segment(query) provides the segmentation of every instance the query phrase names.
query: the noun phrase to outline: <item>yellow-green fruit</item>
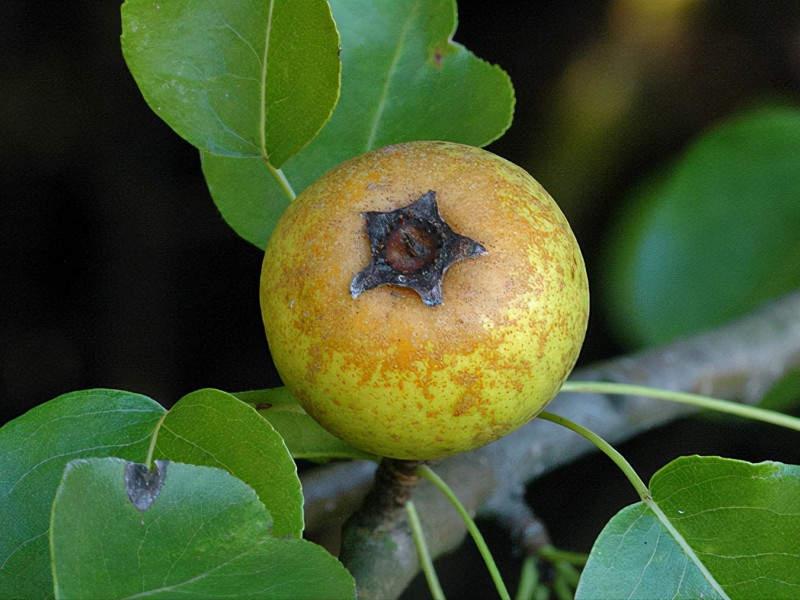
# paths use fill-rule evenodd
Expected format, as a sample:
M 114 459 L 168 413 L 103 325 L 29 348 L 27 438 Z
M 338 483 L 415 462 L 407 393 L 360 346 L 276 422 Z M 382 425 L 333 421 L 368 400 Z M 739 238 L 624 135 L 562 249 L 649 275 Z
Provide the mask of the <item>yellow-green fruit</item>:
M 575 364 L 586 331 L 589 302 L 587 278 L 581 252 L 566 219 L 548 193 L 524 170 L 497 156 L 477 148 L 445 142 L 412 142 L 375 150 L 338 166 L 310 186 L 288 207 L 272 234 L 265 256 L 261 282 L 261 305 L 270 351 L 281 378 L 307 412 L 327 430 L 356 447 L 383 456 L 406 459 L 434 459 L 477 448 L 511 432 L 538 414 L 556 393 Z M 487 254 L 461 260 L 448 268 L 442 280 L 443 304 L 428 307 L 414 290 L 391 285 L 368 289 L 353 299 L 350 288 L 353 277 L 371 263 L 364 211 L 389 212 L 408 205 L 433 189 L 442 218 L 457 233 L 481 243 Z

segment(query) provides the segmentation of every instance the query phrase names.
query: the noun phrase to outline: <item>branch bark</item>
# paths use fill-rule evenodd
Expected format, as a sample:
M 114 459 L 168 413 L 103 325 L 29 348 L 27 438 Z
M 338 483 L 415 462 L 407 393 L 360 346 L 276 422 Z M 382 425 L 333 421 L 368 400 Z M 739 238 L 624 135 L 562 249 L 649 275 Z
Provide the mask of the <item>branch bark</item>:
M 696 393 L 748 403 L 755 403 L 785 374 L 800 367 L 800 290 L 732 324 L 652 350 L 625 356 L 575 371 L 571 379 L 628 383 Z M 485 448 L 444 460 L 434 469 L 451 486 L 470 514 L 506 517 L 521 504 L 526 485 L 536 478 L 595 449 L 588 441 L 548 422 L 535 420 Z M 588 427 L 614 445 L 696 411 L 690 406 L 635 397 L 591 394 L 560 394 L 547 409 Z M 397 598 L 420 569 L 408 528 L 404 522 L 389 528 L 376 528 L 373 536 L 360 536 L 347 549 L 348 556 L 355 557 L 361 566 L 356 576 L 360 598 Z M 332 518 L 343 499 L 353 502 L 363 498 L 371 482 L 374 465 L 356 462 L 323 467 L 303 478 L 308 528 Z M 424 481 L 414 491 L 414 498 L 433 558 L 457 548 L 466 534 L 465 526 L 443 496 Z

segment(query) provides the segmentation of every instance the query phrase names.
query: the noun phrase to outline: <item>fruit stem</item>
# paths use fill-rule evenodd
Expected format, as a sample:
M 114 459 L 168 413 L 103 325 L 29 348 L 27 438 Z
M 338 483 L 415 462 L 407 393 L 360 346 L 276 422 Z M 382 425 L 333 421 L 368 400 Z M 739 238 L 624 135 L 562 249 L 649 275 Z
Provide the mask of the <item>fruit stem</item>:
M 562 385 L 561 392 L 595 393 L 639 396 L 665 400 L 677 403 L 690 405 L 764 422 L 795 430 L 800 432 L 800 418 L 757 407 L 685 392 L 666 390 L 637 385 L 608 382 L 568 381 Z
M 415 471 L 422 462 L 383 458 L 374 474 L 374 484 L 364 499 L 362 505 L 343 525 L 340 560 L 352 575 L 357 583 L 359 598 L 383 597 L 387 576 L 391 578 L 397 568 L 394 560 L 387 562 L 384 555 L 388 548 L 392 548 L 391 554 L 404 554 L 411 550 L 407 505 L 420 478 Z
M 445 596 L 436 573 L 424 535 L 419 517 L 414 504 L 413 500 L 408 500 L 405 507 L 407 512 L 409 522 L 422 569 L 434 600 L 444 600 Z
M 383 458 L 374 474 L 374 483 L 364 500 L 358 512 L 361 518 L 378 524 L 389 515 L 396 513 L 399 509 L 403 509 L 410 500 L 412 491 L 419 481 L 419 477 L 416 472 L 416 468 L 420 465 L 422 461 L 414 461 Z
M 423 464 L 417 467 L 416 472 L 419 476 L 429 481 L 443 493 L 462 518 L 478 549 L 485 562 L 501 599 L 510 600 L 510 596 L 504 583 L 491 553 L 483 537 L 472 518 L 447 483 L 426 465 Z

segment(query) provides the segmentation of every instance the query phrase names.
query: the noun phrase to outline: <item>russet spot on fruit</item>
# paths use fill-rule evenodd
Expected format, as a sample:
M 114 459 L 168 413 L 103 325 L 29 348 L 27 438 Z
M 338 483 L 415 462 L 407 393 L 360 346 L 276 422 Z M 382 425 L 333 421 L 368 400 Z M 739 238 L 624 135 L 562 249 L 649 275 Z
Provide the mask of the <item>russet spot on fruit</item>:
M 548 193 L 524 170 L 497 156 L 477 148 L 445 142 L 412 142 L 375 150 L 336 167 L 306 189 L 285 211 L 268 244 L 262 271 L 261 306 L 271 355 L 285 384 L 309 414 L 333 434 L 363 450 L 393 458 L 428 460 L 478 448 L 514 430 L 538 414 L 552 399 L 575 364 L 586 330 L 589 306 L 588 282 L 581 252 L 566 219 Z M 443 223 L 433 223 L 431 199 Z M 413 203 L 430 194 L 424 206 Z

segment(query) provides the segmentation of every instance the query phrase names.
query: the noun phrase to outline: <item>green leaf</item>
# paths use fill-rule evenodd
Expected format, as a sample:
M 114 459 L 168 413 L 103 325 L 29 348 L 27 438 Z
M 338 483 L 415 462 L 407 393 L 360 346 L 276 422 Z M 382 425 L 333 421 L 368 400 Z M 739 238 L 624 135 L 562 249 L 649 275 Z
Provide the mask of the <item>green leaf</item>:
M 95 389 L 65 394 L 39 406 L 3 426 L 0 430 L 0 561 L 0 598 L 39 598 L 52 596 L 52 580 L 47 536 L 51 505 L 65 466 L 70 460 L 81 457 L 116 456 L 134 460 L 144 460 L 153 428 L 164 413 L 163 407 L 147 397 L 122 391 Z
M 329 169 L 347 159 L 372 149 L 400 142 L 427 139 L 452 141 L 482 147 L 501 136 L 510 125 L 513 114 L 514 96 L 510 80 L 503 70 L 478 58 L 462 46 L 452 41 L 457 25 L 455 0 L 332 0 L 331 6 L 342 37 L 342 95 L 331 120 L 316 140 L 287 167 L 289 174 L 303 189 Z
M 210 192 L 224 220 L 239 236 L 258 247 L 264 250 L 274 228 L 290 201 L 271 172 L 261 160 L 249 158 L 237 159 L 216 156 L 206 153 L 201 153 L 202 169 Z
M 632 200 L 611 240 L 608 273 L 602 279 L 610 307 L 609 314 L 619 332 L 633 345 L 656 345 L 724 323 L 752 310 L 765 301 L 791 291 L 800 285 L 800 246 L 797 235 L 800 225 L 800 138 L 800 111 L 788 109 L 764 109 L 733 120 L 699 139 L 669 171 L 646 183 Z
M 365 459 L 379 461 L 378 457 L 355 448 L 329 433 L 308 415 L 285 387 L 273 389 L 236 393 L 236 397 L 256 408 L 261 415 L 271 423 L 285 441 L 294 458 L 322 462 L 335 459 Z
M 800 369 L 794 369 L 787 373 L 766 392 L 757 404 L 761 408 L 782 412 L 787 412 L 797 407 L 800 402 Z
M 800 467 L 772 462 L 754 464 L 724 458 L 695 456 L 679 458 L 658 471 L 652 478 L 650 490 L 658 514 L 642 502 L 625 508 L 608 523 L 595 543 L 576 594 L 576 599 L 618 597 L 703 598 L 797 598 L 800 587 Z
M 166 416 L 156 434 L 155 457 L 224 469 L 253 488 L 273 517 L 273 531 L 276 536 L 301 537 L 303 529 L 303 497 L 295 463 L 281 437 L 253 408 L 222 391 L 207 389 L 191 393 L 176 403 Z
M 342 79 L 341 96 L 331 119 L 316 139 L 282 167 L 294 190 L 298 193 L 330 169 L 348 159 L 382 146 L 412 140 L 436 139 L 483 146 L 498 138 L 509 126 L 513 115 L 514 93 L 509 77 L 499 68 L 479 59 L 452 39 L 456 26 L 455 0 L 334 0 L 331 5 L 341 37 Z M 245 163 L 223 156 L 203 156 L 204 171 L 215 202 L 226 221 L 246 240 L 263 249 L 286 201 L 279 187 L 269 180 L 266 166 L 251 158 Z
M 320 598 L 355 598 L 354 581 L 338 561 L 320 547 L 301 539 L 280 539 L 270 536 L 271 517 L 252 488 L 225 472 L 216 468 L 163 462 L 159 468 L 167 471 L 161 488 L 148 510 L 138 510 L 126 494 L 126 468 L 141 467 L 118 459 L 75 460 L 67 466 L 53 505 L 51 539 L 56 598 L 125 598 L 139 595 L 154 598 Z
M 182 137 L 204 151 L 229 156 L 258 157 L 277 168 L 309 142 L 329 119 L 338 97 L 340 73 L 338 34 L 326 0 L 266 0 L 262 3 L 243 0 L 172 0 L 168 2 L 153 2 L 149 0 L 126 0 L 122 8 L 122 50 L 128 66 L 149 105 L 162 118 Z

